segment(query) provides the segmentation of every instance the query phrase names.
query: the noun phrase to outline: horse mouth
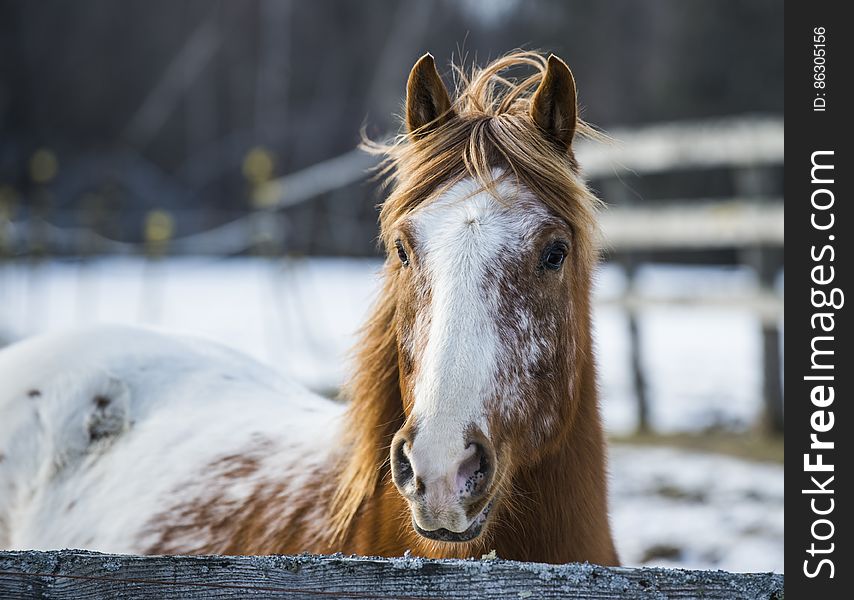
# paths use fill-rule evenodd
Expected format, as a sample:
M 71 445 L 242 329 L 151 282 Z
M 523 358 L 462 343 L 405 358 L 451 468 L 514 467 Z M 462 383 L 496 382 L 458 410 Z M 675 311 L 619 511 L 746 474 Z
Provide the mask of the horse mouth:
M 467 529 L 461 532 L 454 532 L 444 528 L 429 531 L 420 528 L 413 517 L 412 521 L 413 527 L 418 534 L 432 540 L 446 542 L 467 542 L 473 540 L 481 534 L 493 504 L 491 500 L 472 522 Z

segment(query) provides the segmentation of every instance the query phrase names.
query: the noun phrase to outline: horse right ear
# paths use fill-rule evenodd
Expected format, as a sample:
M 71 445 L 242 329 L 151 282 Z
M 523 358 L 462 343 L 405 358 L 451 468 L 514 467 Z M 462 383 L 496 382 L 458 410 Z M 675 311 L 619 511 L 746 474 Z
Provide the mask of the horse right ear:
M 531 99 L 530 113 L 533 120 L 561 149 L 566 150 L 570 148 L 577 124 L 577 95 L 575 82 L 572 73 L 564 61 L 552 54 L 548 57 L 547 69 L 539 86 Z
M 406 125 L 408 133 L 417 139 L 422 137 L 446 123 L 455 115 L 448 92 L 437 71 L 433 57 L 430 53 L 426 53 L 416 63 L 410 73 L 407 84 L 406 107 Z

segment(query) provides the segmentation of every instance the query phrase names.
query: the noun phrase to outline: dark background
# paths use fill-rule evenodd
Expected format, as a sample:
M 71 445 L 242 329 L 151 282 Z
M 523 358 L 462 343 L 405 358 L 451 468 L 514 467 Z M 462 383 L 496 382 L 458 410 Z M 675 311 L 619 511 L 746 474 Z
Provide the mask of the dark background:
M 574 70 L 586 119 L 604 128 L 737 114 L 783 112 L 782 11 L 775 0 L 694 2 L 663 0 L 613 2 L 541 0 L 355 2 L 252 0 L 232 2 L 150 0 L 146 1 L 28 2 L 3 0 L 0 7 L 0 209 L 20 219 L 32 214 L 62 227 L 89 227 L 112 239 L 140 241 L 146 216 L 153 210 L 168 210 L 176 236 L 202 231 L 231 220 L 253 208 L 244 165 L 253 148 L 273 167 L 262 175 L 281 176 L 353 149 L 363 125 L 373 138 L 396 131 L 406 76 L 417 57 L 430 50 L 446 75 L 451 60 L 481 63 L 517 47 L 551 51 L 563 57 Z M 312 254 L 362 255 L 375 253 L 376 189 L 368 182 L 324 194 L 319 200 L 286 210 L 290 228 L 282 250 Z M 711 172 L 628 181 L 634 197 L 664 199 L 703 191 L 707 195 L 731 196 L 730 177 Z M 347 231 L 322 225 L 331 221 L 353 224 Z M 46 176 L 38 170 L 46 153 L 49 158 Z

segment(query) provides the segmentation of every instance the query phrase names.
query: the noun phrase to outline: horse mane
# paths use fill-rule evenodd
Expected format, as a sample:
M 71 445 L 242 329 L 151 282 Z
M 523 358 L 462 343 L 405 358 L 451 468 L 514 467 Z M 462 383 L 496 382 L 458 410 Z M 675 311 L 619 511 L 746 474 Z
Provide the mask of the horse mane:
M 531 98 L 546 73 L 548 60 L 539 53 L 517 50 L 467 74 L 462 66 L 451 65 L 456 76 L 456 94 L 450 110 L 456 115 L 430 131 L 428 135 L 413 136 L 402 133 L 387 144 L 363 139 L 362 148 L 383 158 L 377 172 L 389 194 L 380 208 L 380 241 L 389 248 L 395 224 L 423 202 L 468 176 L 492 193 L 496 186 L 495 167 L 501 169 L 500 179 L 511 177 L 531 192 L 570 227 L 578 281 L 585 282 L 598 258 L 595 213 L 600 203 L 582 180 L 573 152 L 554 143 L 530 116 Z M 394 434 L 404 423 L 398 364 L 396 306 L 399 266 L 396 261 L 386 261 L 380 295 L 356 345 L 354 374 L 344 390 L 350 402 L 343 431 L 345 453 L 340 478 L 331 505 L 331 541 L 343 541 L 362 503 L 375 494 L 382 478 L 388 476 L 388 450 Z M 575 133 L 600 140 L 606 137 L 579 119 Z M 513 73 L 525 70 L 534 72 L 518 78 Z M 587 302 L 582 299 L 581 313 L 587 313 Z M 588 285 L 580 286 L 586 295 Z
M 376 490 L 382 472 L 387 473 L 388 453 L 392 438 L 403 423 L 403 412 L 399 378 L 396 332 L 396 284 L 387 264 L 383 285 L 371 315 L 361 329 L 361 340 L 355 349 L 355 370 L 351 380 L 345 385 L 343 396 L 350 400 L 345 418 L 343 447 L 346 454 L 338 485 L 331 502 L 330 529 L 332 542 L 340 542 L 344 538 L 354 517 L 364 500 Z

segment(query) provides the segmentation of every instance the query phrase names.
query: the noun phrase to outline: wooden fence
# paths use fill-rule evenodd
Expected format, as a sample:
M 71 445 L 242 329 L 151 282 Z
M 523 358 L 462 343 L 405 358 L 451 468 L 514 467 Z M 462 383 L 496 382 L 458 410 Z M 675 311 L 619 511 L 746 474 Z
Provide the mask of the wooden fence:
M 339 556 L 129 556 L 67 550 L 47 552 L 0 552 L 0 599 L 115 599 L 276 598 L 299 599 L 335 598 L 382 599 L 547 599 L 568 598 L 610 600 L 657 599 L 784 600 L 784 577 L 780 574 L 682 570 L 655 568 L 618 568 L 581 564 L 551 565 L 500 560 L 430 560 L 413 557 L 390 559 Z

